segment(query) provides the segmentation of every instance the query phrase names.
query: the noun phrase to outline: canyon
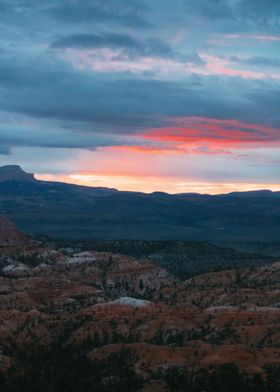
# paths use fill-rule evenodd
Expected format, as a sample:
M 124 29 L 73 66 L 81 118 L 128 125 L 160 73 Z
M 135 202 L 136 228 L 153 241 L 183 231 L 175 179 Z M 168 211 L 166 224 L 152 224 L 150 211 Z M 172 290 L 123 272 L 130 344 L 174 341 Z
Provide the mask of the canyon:
M 222 369 L 257 382 L 260 388 L 271 373 L 276 375 L 280 368 L 280 261 L 276 259 L 248 266 L 240 266 L 240 260 L 237 268 L 194 275 L 187 279 L 181 279 L 149 259 L 103 250 L 100 243 L 98 249 L 84 249 L 77 244 L 54 242 L 26 236 L 5 218 L 1 217 L 1 226 L 9 229 L 0 231 L 0 369 L 3 385 L 9 385 L 24 376 L 30 383 L 34 381 L 29 367 L 31 359 L 39 357 L 42 364 L 47 358 L 46 369 L 53 352 L 60 359 L 57 350 L 75 361 L 82 358 L 87 361 L 85 367 L 94 365 L 99 370 L 97 376 L 100 391 L 114 390 L 163 391 L 183 390 L 174 384 L 176 377 L 181 377 L 181 385 L 189 381 L 185 374 L 192 374 L 195 380 L 200 380 L 202 372 L 208 372 L 207 377 L 211 377 Z M 124 363 L 118 372 L 126 371 L 124 379 L 114 370 L 110 373 L 104 371 L 115 362 Z M 279 377 L 273 378 L 273 385 L 280 385 Z M 210 252 L 209 260 L 215 256 Z M 184 252 L 189 251 L 185 244 Z M 233 251 L 231 258 L 237 256 Z

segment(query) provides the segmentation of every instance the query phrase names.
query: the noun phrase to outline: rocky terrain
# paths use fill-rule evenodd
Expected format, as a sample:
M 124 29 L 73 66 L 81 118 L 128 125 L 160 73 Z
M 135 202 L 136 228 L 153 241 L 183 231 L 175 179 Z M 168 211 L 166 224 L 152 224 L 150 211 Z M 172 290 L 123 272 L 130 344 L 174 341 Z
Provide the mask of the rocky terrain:
M 177 279 L 169 272 L 150 261 L 118 253 L 81 249 L 75 244 L 66 246 L 27 239 L 16 227 L 5 220 L 12 242 L 6 241 L 8 232 L 0 231 L 0 384 L 3 390 L 12 391 L 36 390 L 41 391 L 91 391 L 93 382 L 97 391 L 198 391 L 264 391 L 275 392 L 279 391 L 280 349 L 280 262 L 203 274 L 184 280 Z
M 14 224 L 10 222 L 7 218 L 0 215 L 0 247 L 11 246 L 21 245 L 25 243 L 27 241 L 27 237 L 19 230 L 18 230 Z
M 139 259 L 149 260 L 153 263 L 168 270 L 173 275 L 180 280 L 208 272 L 222 271 L 245 267 L 254 267 L 264 265 L 279 260 L 280 254 L 267 252 L 262 248 L 263 253 L 253 251 L 249 252 L 241 251 L 229 247 L 219 246 L 203 241 L 158 241 L 136 240 L 116 240 L 112 241 L 82 241 L 73 242 L 58 241 L 54 242 L 54 246 L 70 246 L 75 243 L 77 247 L 86 250 L 105 251 L 113 253 L 118 253 L 135 257 Z

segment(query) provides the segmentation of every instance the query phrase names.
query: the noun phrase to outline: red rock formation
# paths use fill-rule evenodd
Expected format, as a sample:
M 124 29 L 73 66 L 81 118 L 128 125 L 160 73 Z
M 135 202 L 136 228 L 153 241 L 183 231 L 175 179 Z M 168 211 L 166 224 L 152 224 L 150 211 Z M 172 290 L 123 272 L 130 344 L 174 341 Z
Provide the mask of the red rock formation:
M 3 216 L 0 216 L 0 247 L 13 246 L 19 245 L 27 241 L 25 236 L 16 226 Z
M 89 358 L 97 361 L 106 359 L 112 354 L 127 349 L 132 352 L 133 368 L 136 374 L 150 382 L 142 392 L 166 392 L 164 381 L 153 376 L 163 373 L 175 366 L 184 369 L 199 369 L 234 362 L 244 374 L 263 374 L 267 365 L 280 366 L 280 333 L 279 328 L 280 306 L 280 262 L 253 269 L 248 268 L 204 274 L 184 282 L 175 281 L 170 274 L 149 262 L 118 254 L 89 251 L 69 254 L 59 248 L 43 247 L 38 243 L 31 246 L 17 246 L 17 251 L 3 258 L 0 280 L 0 371 L 5 371 L 16 357 L 3 357 L 8 353 L 11 341 L 14 348 L 23 348 L 27 351 L 33 347 L 42 348 L 52 345 L 56 338 L 64 336 L 64 344 L 68 344 L 79 350 L 83 349 Z M 10 240 L 18 231 L 15 226 L 4 220 L 0 220 L 7 229 L 3 231 Z M 28 266 L 28 271 L 20 270 L 24 265 Z

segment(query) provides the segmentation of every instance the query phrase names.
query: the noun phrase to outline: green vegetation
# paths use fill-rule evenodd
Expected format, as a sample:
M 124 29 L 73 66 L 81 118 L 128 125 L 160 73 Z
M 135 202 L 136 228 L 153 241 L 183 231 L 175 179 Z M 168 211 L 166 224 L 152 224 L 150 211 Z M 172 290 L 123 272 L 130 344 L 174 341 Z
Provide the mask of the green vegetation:
M 90 250 L 103 251 L 122 254 L 135 257 L 139 259 L 148 259 L 153 263 L 167 270 L 177 278 L 183 280 L 205 273 L 216 271 L 223 271 L 232 269 L 261 266 L 274 261 L 273 257 L 252 253 L 248 253 L 235 250 L 231 248 L 220 247 L 207 242 L 193 241 L 153 241 L 131 240 L 116 240 L 114 241 L 92 241 L 88 242 L 84 241 L 57 242 L 55 245 L 67 248 L 77 248 L 83 250 Z
M 7 392 L 105 392 L 119 392 L 128 391 L 135 392 L 141 387 L 141 382 L 129 365 L 133 362 L 132 353 L 128 350 L 122 350 L 116 353 L 111 354 L 106 360 L 98 362 L 89 360 L 85 353 L 78 350 L 70 346 L 63 348 L 57 343 L 46 350 L 30 353 L 22 352 L 18 353 L 17 360 L 7 374 L 0 376 L 0 390 Z
M 123 349 L 118 352 L 108 355 L 104 361 L 92 361 L 86 356 L 85 352 L 77 350 L 70 346 L 63 348 L 57 343 L 46 350 L 30 353 L 18 353 L 17 361 L 6 375 L 0 375 L 0 390 L 7 392 L 120 392 L 128 391 L 133 392 L 140 391 L 145 382 L 150 381 L 141 379 L 133 370 L 133 365 L 136 359 L 131 351 L 127 349 Z M 206 369 L 197 369 L 192 365 L 182 368 L 174 366 L 151 375 L 151 379 L 164 381 L 172 392 L 280 392 L 280 366 L 271 365 L 266 368 L 266 379 L 257 374 L 250 376 L 242 374 L 236 365 L 230 363 Z

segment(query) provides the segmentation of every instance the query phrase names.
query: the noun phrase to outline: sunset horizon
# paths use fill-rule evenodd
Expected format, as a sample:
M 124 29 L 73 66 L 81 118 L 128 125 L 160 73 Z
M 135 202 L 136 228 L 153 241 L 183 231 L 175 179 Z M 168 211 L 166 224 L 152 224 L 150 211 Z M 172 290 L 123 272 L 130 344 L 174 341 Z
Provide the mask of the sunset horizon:
M 280 0 L 0 0 L 0 392 L 280 392 Z
M 91 173 L 85 172 L 87 173 L 74 173 L 67 176 L 54 176 L 46 174 L 35 174 L 36 178 L 43 181 L 49 181 L 62 182 L 70 184 L 93 187 L 98 187 L 113 188 L 122 191 L 141 192 L 146 193 L 163 192 L 171 194 L 186 193 L 211 194 L 212 195 L 226 194 L 234 192 L 244 192 L 268 190 L 274 192 L 280 192 L 280 184 L 258 183 L 212 183 L 188 182 L 184 179 L 177 179 L 172 178 L 163 180 L 161 177 L 136 177 L 114 176 Z
M 49 178 L 82 184 L 98 184 L 123 190 L 164 191 L 175 193 L 184 190 L 215 193 L 265 188 L 280 190 L 280 114 L 279 110 L 280 64 L 280 40 L 278 5 L 274 2 L 236 0 L 218 0 L 213 3 L 209 0 L 190 1 L 180 0 L 170 1 L 119 0 L 102 3 L 98 0 L 87 2 L 75 0 L 68 4 L 62 0 L 52 0 L 47 6 L 40 2 L 17 0 L 11 4 L 3 0 L 3 27 L 1 40 L 0 165 L 19 163 L 28 170 L 36 172 L 40 178 Z

